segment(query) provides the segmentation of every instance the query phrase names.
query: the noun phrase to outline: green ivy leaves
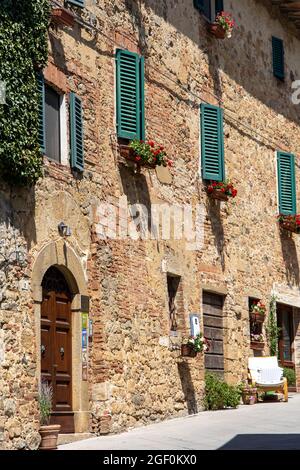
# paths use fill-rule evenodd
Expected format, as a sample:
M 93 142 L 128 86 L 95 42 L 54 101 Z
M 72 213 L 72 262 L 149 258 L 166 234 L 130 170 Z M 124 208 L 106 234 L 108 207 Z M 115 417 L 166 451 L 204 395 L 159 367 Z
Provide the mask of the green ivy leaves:
M 36 79 L 36 69 L 41 69 L 46 65 L 48 56 L 48 49 L 47 32 L 50 14 L 50 5 L 48 0 L 2 0 L 0 11 L 0 80 L 6 83 L 6 103 L 0 105 L 0 176 L 11 185 L 30 186 L 34 184 L 42 174 L 42 157 L 38 142 L 38 97 Z

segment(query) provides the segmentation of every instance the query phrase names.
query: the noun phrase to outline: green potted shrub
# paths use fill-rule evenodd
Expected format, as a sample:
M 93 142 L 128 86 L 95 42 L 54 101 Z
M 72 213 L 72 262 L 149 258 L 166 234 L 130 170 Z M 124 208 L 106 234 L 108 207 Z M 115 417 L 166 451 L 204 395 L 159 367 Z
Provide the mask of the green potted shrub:
M 44 450 L 52 450 L 57 449 L 57 441 L 61 426 L 56 424 L 54 425 L 50 425 L 50 420 L 52 408 L 53 392 L 52 386 L 46 381 L 42 381 L 39 392 L 38 399 L 40 414 L 40 422 L 41 426 L 39 430 L 41 437 L 41 441 L 39 449 Z

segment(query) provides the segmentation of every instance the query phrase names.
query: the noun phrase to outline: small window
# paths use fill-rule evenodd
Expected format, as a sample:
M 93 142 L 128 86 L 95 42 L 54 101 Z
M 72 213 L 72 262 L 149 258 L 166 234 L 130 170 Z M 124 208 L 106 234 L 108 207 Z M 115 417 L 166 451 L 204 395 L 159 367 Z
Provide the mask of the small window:
M 224 11 L 224 1 L 222 0 L 194 0 L 194 7 L 202 13 L 205 17 L 211 21 L 214 21 L 216 16 L 221 12 Z
M 278 38 L 274 37 L 272 37 L 273 67 L 273 73 L 275 77 L 281 80 L 284 80 L 285 75 L 284 64 L 284 44 L 282 40 Z
M 211 105 L 205 104 L 201 104 L 201 149 L 202 171 L 202 176 L 204 180 L 224 181 L 225 176 L 224 147 L 223 120 L 223 111 L 221 108 Z
M 169 274 L 167 276 L 168 297 L 169 303 L 169 307 L 170 329 L 172 332 L 183 331 L 184 327 L 183 297 L 182 287 L 181 282 L 181 277 Z
M 295 169 L 295 158 L 293 154 L 282 152 L 277 152 L 277 163 L 278 185 L 279 207 L 279 213 L 285 215 L 296 215 L 296 192 Z
M 60 162 L 61 158 L 61 147 L 60 124 L 60 95 L 53 89 L 47 85 L 45 85 L 45 129 L 46 151 L 46 156 L 50 159 Z

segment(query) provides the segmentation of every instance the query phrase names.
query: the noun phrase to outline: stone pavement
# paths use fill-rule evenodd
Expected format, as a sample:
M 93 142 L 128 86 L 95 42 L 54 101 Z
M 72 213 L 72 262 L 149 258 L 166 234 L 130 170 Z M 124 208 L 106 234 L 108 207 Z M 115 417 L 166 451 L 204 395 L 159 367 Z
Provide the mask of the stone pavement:
M 300 449 L 300 394 L 289 393 L 289 403 L 279 402 L 270 402 L 260 403 L 253 406 L 247 406 L 241 405 L 237 410 L 225 410 L 204 412 L 186 417 L 166 421 L 148 426 L 137 428 L 118 435 L 103 436 L 59 446 L 59 450 L 71 450 L 75 449 L 90 450 L 163 450 L 243 449 Z

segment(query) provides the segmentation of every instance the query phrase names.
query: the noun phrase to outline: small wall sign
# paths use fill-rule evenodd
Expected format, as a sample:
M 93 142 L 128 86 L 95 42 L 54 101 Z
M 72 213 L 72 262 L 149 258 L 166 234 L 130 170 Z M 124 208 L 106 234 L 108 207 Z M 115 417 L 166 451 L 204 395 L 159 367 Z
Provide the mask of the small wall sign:
M 200 335 L 200 318 L 199 314 L 190 314 L 190 327 L 191 335 L 193 336 L 197 336 L 199 333 Z

